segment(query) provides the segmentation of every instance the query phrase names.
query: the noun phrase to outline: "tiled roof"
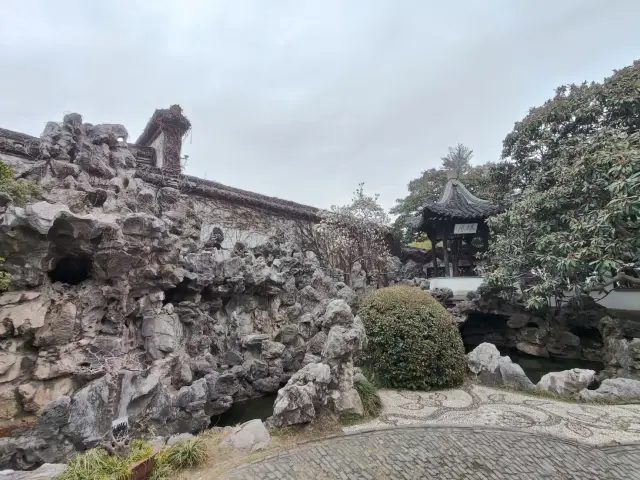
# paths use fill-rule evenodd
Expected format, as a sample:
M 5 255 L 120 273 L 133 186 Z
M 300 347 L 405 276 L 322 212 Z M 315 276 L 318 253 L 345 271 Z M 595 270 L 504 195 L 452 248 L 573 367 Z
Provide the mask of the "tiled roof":
M 436 203 L 432 201 L 425 203 L 420 212 L 422 219 L 443 219 L 447 218 L 464 219 L 482 219 L 500 213 L 504 211 L 504 207 L 476 197 L 457 179 L 449 179 L 440 198 Z

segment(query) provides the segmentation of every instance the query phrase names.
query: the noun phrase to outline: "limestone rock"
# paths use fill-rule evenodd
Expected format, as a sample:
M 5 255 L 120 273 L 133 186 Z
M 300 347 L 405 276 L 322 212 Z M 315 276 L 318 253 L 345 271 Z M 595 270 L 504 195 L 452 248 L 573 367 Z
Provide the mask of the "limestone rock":
M 149 315 L 145 316 L 142 324 L 142 335 L 145 341 L 145 349 L 153 359 L 157 359 L 161 358 L 166 354 L 173 352 L 177 349 L 181 342 L 183 335 L 183 328 L 178 316 L 174 314 L 161 313 L 154 315 Z
M 312 338 L 311 338 L 307 344 L 307 350 L 312 354 L 316 355 L 320 355 L 322 351 L 327 339 L 327 335 L 324 331 L 320 331 Z
M 486 385 L 495 385 L 501 381 L 501 375 L 499 371 L 499 367 L 500 353 L 494 344 L 487 343 L 482 343 L 467 355 L 467 364 L 470 371 L 475 374 L 480 382 Z
M 331 398 L 335 412 L 342 414 L 350 414 L 364 415 L 364 410 L 360 396 L 355 388 L 351 388 L 345 392 L 336 391 L 332 392 Z
M 273 359 L 281 357 L 285 349 L 285 345 L 281 343 L 268 340 L 264 340 L 262 344 L 262 353 L 264 358 L 269 359 Z
M 106 376 L 90 383 L 74 395 L 69 406 L 69 415 L 68 420 L 62 431 L 73 443 L 81 445 L 94 446 L 102 440 L 111 427 L 111 421 L 109 415 L 109 389 Z
M 255 419 L 233 428 L 228 436 L 224 439 L 223 444 L 228 445 L 235 449 L 253 452 L 267 447 L 270 440 L 270 435 L 263 423 L 260 419 Z
M 36 413 L 49 403 L 58 398 L 64 396 L 70 396 L 74 391 L 74 381 L 70 378 L 63 378 L 45 382 L 41 382 L 33 381 L 19 386 L 18 391 L 23 407 L 26 412 L 32 412 Z
M 187 433 L 183 433 L 175 435 L 174 435 L 170 437 L 169 438 L 166 443 L 167 446 L 171 446 L 177 444 L 182 443 L 186 441 L 192 440 L 195 438 L 193 434 Z
M 20 412 L 20 407 L 16 397 L 16 392 L 14 386 L 0 386 L 0 420 L 10 420 L 15 418 Z
M 45 316 L 49 306 L 50 300 L 42 295 L 38 295 L 34 297 L 18 292 L 10 292 L 17 295 L 13 295 L 5 294 L 4 298 L 16 299 L 15 303 L 8 299 L 4 301 L 11 302 L 6 304 L 0 308 L 0 337 L 17 336 L 24 335 L 40 328 L 44 325 Z
M 599 399 L 612 400 L 623 398 L 631 398 L 636 399 L 640 398 L 640 380 L 636 380 L 624 378 L 615 378 L 611 379 L 605 379 L 596 390 L 592 390 L 584 389 L 579 392 L 579 399 L 586 402 Z
M 328 365 L 317 363 L 307 365 L 291 377 L 286 386 L 279 390 L 274 406 L 274 413 L 272 419 L 272 424 L 278 427 L 310 422 L 316 417 L 316 409 L 326 403 L 326 390 L 331 378 L 331 371 Z
M 548 357 L 549 355 L 547 348 L 543 345 L 533 344 L 525 342 L 516 342 L 516 348 L 521 351 L 525 353 L 530 355 L 544 357 Z
M 66 464 L 53 464 L 45 463 L 38 468 L 32 471 L 15 471 L 4 475 L 0 471 L 0 479 L 7 480 L 53 480 L 63 473 L 67 466 Z
M 330 328 L 335 325 L 348 326 L 353 322 L 353 315 L 349 306 L 345 300 L 338 299 L 330 302 L 327 307 L 326 311 L 323 318 L 322 324 L 324 328 Z
M 537 386 L 538 389 L 545 390 L 557 395 L 566 395 L 568 396 L 576 394 L 587 387 L 594 381 L 596 373 L 594 370 L 582 369 L 574 368 L 574 369 L 557 372 L 552 372 L 544 375 L 538 383 Z
M 502 357 L 499 361 L 499 367 L 502 384 L 507 387 L 519 390 L 527 390 L 535 388 L 535 386 L 525 373 L 521 366 L 512 362 L 509 357 Z

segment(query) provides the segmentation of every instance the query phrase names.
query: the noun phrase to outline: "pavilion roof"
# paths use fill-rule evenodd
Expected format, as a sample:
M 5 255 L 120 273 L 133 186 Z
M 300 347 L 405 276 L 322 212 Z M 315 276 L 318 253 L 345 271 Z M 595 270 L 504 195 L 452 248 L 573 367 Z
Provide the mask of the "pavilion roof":
M 480 220 L 502 212 L 506 209 L 502 206 L 474 196 L 464 185 L 461 181 L 456 178 L 450 178 L 445 186 L 444 190 L 439 200 L 426 202 L 420 210 L 414 223 L 415 226 L 422 226 L 426 220 L 444 220 L 448 219 L 469 220 Z

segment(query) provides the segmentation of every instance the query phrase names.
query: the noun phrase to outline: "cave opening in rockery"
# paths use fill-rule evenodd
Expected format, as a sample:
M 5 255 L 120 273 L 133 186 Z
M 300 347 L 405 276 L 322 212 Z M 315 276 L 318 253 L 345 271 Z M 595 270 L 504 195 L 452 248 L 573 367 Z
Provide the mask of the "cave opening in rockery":
M 54 268 L 48 272 L 49 277 L 53 283 L 58 282 L 70 285 L 77 285 L 91 277 L 92 267 L 92 261 L 87 255 L 68 255 L 57 261 Z

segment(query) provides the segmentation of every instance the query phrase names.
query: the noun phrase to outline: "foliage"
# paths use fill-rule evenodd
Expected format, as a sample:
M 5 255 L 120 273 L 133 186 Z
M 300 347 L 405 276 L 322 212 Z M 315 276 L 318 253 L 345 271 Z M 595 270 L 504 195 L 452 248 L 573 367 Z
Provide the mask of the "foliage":
M 439 168 L 433 168 L 423 171 L 420 177 L 410 181 L 408 185 L 409 194 L 405 197 L 396 201 L 396 205 L 391 209 L 391 213 L 399 215 L 394 224 L 395 233 L 407 243 L 414 240 L 409 221 L 413 216 L 428 201 L 438 201 L 447 182 L 447 170 L 454 169 L 459 169 L 459 178 L 469 190 L 472 193 L 480 198 L 491 200 L 496 199 L 493 183 L 490 173 L 495 166 L 491 163 L 475 166 L 469 165 L 468 160 L 472 155 L 472 151 L 460 143 L 456 148 L 449 148 L 449 154 L 442 159 L 443 163 Z M 466 163 L 461 158 L 468 155 Z
M 389 248 L 385 237 L 390 233 L 389 226 L 390 221 L 385 211 L 378 203 L 378 195 L 369 196 L 364 193 L 363 184 L 360 184 L 354 195 L 350 204 L 345 206 L 332 206 L 330 210 L 322 213 L 320 224 L 300 232 L 303 239 L 303 249 L 313 251 L 323 266 L 340 270 L 349 274 L 355 264 L 359 263 L 373 280 L 386 271 L 390 258 Z
M 447 155 L 441 159 L 442 161 L 442 167 L 446 170 L 455 171 L 459 174 L 464 173 L 471 168 L 470 161 L 473 156 L 473 150 L 460 143 L 459 143 L 454 147 L 449 147 Z
M 354 387 L 358 393 L 363 406 L 364 415 L 370 418 L 374 418 L 378 416 L 382 410 L 383 406 L 382 401 L 375 385 L 366 380 L 359 380 L 354 382 Z
M 206 444 L 200 439 L 194 438 L 173 445 L 168 449 L 165 460 L 167 464 L 171 466 L 176 471 L 197 467 L 206 461 L 207 457 Z
M 459 385 L 463 380 L 465 369 L 465 355 L 461 336 L 454 324 L 451 315 L 430 295 L 416 287 L 402 286 L 393 286 L 375 291 L 364 297 L 359 310 L 359 314 L 365 325 L 369 342 L 361 358 L 364 368 L 374 375 L 374 381 L 382 386 L 394 388 L 425 389 L 449 387 Z
M 599 287 L 625 265 L 639 263 L 640 256 L 640 62 L 617 72 L 601 84 L 585 84 L 559 87 L 554 98 L 529 113 L 505 139 L 503 155 L 508 158 L 508 167 L 502 169 L 512 205 L 507 212 L 489 220 L 493 235 L 488 254 L 487 285 L 494 289 L 520 287 L 527 308 L 547 309 L 550 296 L 560 302 L 568 291 L 577 297 Z
M 68 463 L 66 470 L 56 480 L 126 480 L 130 477 L 129 466 L 150 456 L 153 450 L 152 446 L 143 440 L 137 439 L 132 441 L 126 454 L 122 456 L 112 455 L 102 448 L 95 448 L 74 456 Z M 192 439 L 163 449 L 155 458 L 153 469 L 149 477 L 150 480 L 168 480 L 176 477 L 176 473 L 182 470 L 200 465 L 207 459 L 205 443 L 199 439 Z
M 8 290 L 10 283 L 12 278 L 10 273 L 5 271 L 0 271 L 0 293 L 5 291 Z M 1 257 L 0 258 L 0 266 L 5 260 L 5 259 Z
M 355 413 L 346 413 L 340 415 L 339 420 L 340 425 L 345 427 L 354 425 L 362 423 L 367 420 L 366 416 Z
M 68 463 L 67 467 L 63 473 L 57 477 L 57 480 L 126 480 L 129 475 L 128 465 L 120 457 L 112 456 L 102 449 L 91 449 L 81 454 L 75 455 Z
M 22 179 L 15 180 L 13 174 L 13 168 L 0 160 L 0 191 L 8 194 L 12 197 L 14 201 L 23 202 L 36 195 L 39 190 L 37 185 L 33 182 Z

